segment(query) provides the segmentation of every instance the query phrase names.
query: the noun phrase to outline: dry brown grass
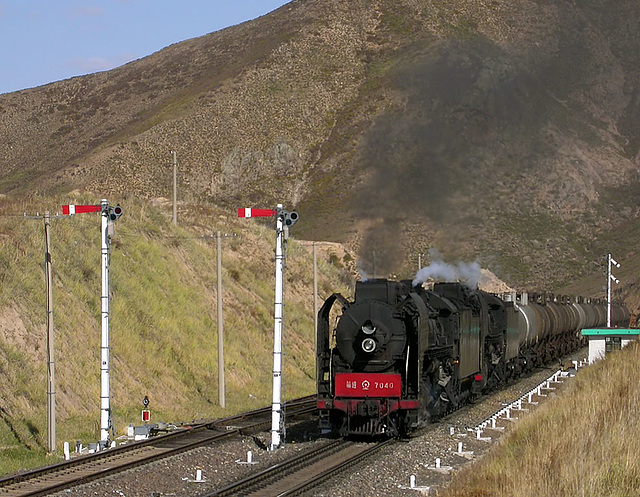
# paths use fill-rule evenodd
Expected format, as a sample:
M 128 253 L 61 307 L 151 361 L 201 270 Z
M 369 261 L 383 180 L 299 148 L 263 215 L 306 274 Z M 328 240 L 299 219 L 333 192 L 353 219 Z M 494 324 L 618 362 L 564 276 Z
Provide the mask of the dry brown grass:
M 608 355 L 606 359 L 582 371 L 568 387 L 518 424 L 489 455 L 458 474 L 449 489 L 439 494 L 443 497 L 564 497 L 590 497 L 611 496 L 628 497 L 640 495 L 640 419 L 637 414 L 640 403 L 640 347 L 634 344 L 622 351 Z

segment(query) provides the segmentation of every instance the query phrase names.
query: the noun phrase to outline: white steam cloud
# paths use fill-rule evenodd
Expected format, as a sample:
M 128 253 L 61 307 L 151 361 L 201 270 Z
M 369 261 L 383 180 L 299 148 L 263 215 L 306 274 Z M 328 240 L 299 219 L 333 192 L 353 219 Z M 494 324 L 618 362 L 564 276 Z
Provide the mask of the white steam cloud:
M 469 263 L 459 262 L 454 265 L 445 263 L 441 260 L 435 260 L 425 267 L 420 269 L 412 282 L 413 286 L 418 286 L 429 280 L 450 282 L 455 281 L 460 282 L 474 289 L 477 288 L 478 282 L 482 275 L 480 264 L 476 262 Z M 432 251 L 430 255 L 437 254 L 437 251 Z
M 360 276 L 360 281 L 364 282 L 369 281 L 370 277 L 366 271 L 365 271 L 360 262 L 358 262 L 357 265 L 357 270 Z

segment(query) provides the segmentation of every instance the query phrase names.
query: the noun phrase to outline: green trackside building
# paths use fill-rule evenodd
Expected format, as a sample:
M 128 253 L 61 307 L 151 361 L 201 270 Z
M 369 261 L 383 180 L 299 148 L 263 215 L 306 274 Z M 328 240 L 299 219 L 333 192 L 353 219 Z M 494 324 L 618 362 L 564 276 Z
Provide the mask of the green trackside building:
M 640 329 L 626 328 L 599 328 L 595 329 L 583 329 L 581 333 L 583 337 L 587 337 L 589 342 L 589 362 L 590 364 L 599 359 L 604 358 L 605 354 L 615 350 L 619 350 L 632 341 L 637 341 L 640 333 Z

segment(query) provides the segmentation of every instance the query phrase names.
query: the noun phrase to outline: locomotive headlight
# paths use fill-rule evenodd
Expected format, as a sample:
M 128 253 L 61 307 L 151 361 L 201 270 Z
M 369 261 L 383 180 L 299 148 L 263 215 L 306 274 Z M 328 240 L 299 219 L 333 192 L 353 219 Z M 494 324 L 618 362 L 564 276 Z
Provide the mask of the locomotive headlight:
M 368 353 L 372 353 L 376 348 L 376 343 L 374 339 L 370 338 L 365 338 L 362 342 L 362 348 L 364 352 Z
M 368 322 L 362 326 L 361 329 L 365 335 L 371 335 L 376 332 L 376 327 L 370 322 Z

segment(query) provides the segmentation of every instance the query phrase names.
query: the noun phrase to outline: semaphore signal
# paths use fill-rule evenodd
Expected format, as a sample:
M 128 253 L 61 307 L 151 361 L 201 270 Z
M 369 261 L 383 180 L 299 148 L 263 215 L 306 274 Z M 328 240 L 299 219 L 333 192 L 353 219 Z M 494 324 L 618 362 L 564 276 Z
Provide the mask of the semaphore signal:
M 275 260 L 276 264 L 275 275 L 274 349 L 273 356 L 273 386 L 272 409 L 271 443 L 268 450 L 275 450 L 281 446 L 281 438 L 282 408 L 281 404 L 282 372 L 282 333 L 283 311 L 283 290 L 284 246 L 288 229 L 299 219 L 297 212 L 284 210 L 282 204 L 278 204 L 276 209 L 260 209 L 242 208 L 238 209 L 238 216 L 242 218 L 257 217 L 269 217 L 276 216 L 276 243 Z
M 101 212 L 101 270 L 102 278 L 101 311 L 102 332 L 101 337 L 101 403 L 100 448 L 108 448 L 110 441 L 110 433 L 114 431 L 111 415 L 110 402 L 109 355 L 109 257 L 113 227 L 113 223 L 123 214 L 123 209 L 119 204 L 114 207 L 109 205 L 107 200 L 103 199 L 99 205 L 63 205 L 62 210 L 64 215 L 72 215 L 84 213 Z
M 607 255 L 607 327 L 611 326 L 611 287 L 611 281 L 615 282 L 616 284 L 620 283 L 619 279 L 615 277 L 612 273 L 612 265 L 620 269 L 620 265 L 612 256 L 610 252 Z

